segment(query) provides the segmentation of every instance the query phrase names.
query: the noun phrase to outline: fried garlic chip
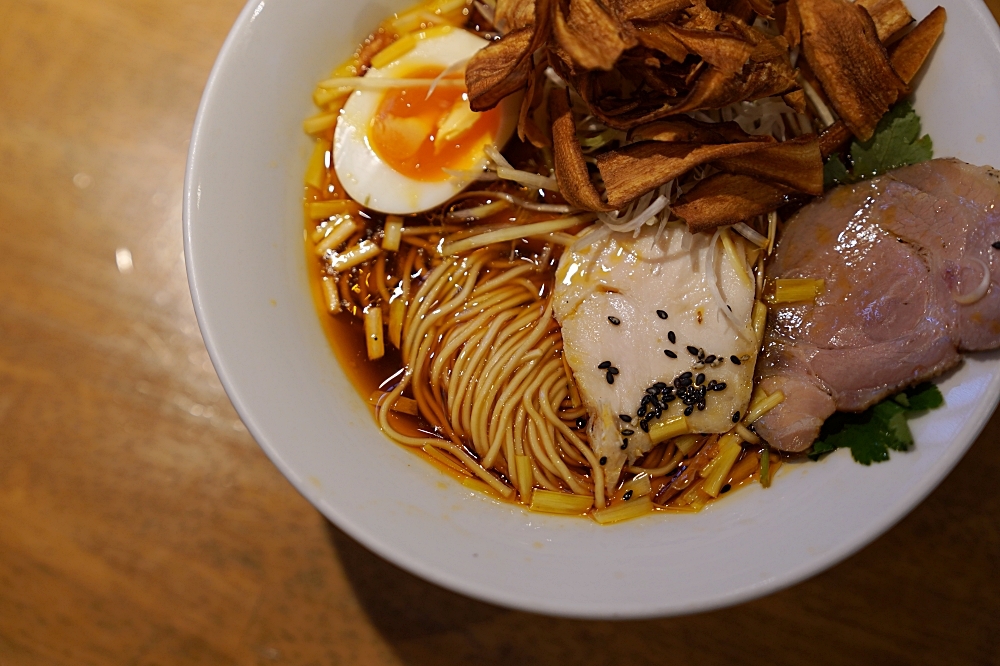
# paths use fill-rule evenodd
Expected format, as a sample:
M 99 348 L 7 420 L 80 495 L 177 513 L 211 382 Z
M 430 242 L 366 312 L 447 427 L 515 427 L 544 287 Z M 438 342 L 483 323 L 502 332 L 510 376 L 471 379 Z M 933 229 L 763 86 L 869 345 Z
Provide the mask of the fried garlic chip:
M 885 50 L 878 38 L 876 27 L 871 17 L 863 7 L 847 0 L 795 0 L 801 18 L 803 50 L 809 64 L 838 114 L 857 137 L 862 140 L 870 138 L 878 122 L 899 97 L 907 92 L 907 86 L 892 68 Z
M 785 203 L 791 190 L 780 185 L 764 182 L 749 176 L 721 173 L 704 180 L 682 198 L 681 202 L 671 207 L 672 213 L 684 220 L 692 232 L 708 231 L 718 227 L 737 223 L 775 210 Z

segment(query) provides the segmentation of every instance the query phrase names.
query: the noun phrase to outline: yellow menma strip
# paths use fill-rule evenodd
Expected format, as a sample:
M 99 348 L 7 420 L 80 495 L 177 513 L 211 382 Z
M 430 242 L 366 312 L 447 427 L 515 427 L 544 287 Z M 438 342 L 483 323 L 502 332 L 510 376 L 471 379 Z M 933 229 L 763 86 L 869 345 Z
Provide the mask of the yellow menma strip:
M 791 278 L 779 278 L 774 281 L 775 290 L 772 302 L 776 304 L 797 302 L 812 301 L 825 290 L 825 279 Z
M 449 25 L 443 25 L 407 34 L 401 37 L 374 56 L 371 61 L 372 66 L 376 68 L 383 68 L 414 48 L 419 41 L 445 35 L 455 29 Z

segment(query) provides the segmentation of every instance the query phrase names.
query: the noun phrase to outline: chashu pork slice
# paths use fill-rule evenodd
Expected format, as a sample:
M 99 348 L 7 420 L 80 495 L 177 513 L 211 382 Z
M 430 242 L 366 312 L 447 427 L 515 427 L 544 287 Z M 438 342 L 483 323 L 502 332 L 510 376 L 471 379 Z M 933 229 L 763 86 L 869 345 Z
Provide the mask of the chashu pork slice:
M 754 425 L 772 447 L 787 451 L 806 451 L 817 437 L 824 421 L 836 411 L 860 411 L 903 388 L 940 374 L 961 362 L 961 352 L 1000 348 L 1000 251 L 992 244 L 1000 240 L 1000 171 L 971 165 L 954 159 L 938 159 L 896 170 L 870 181 L 839 187 L 801 209 L 788 223 L 768 270 L 768 278 L 824 278 L 826 290 L 813 302 L 785 304 L 771 310 L 759 372 L 760 387 L 769 393 L 782 389 L 786 399 Z
M 553 294 L 555 316 L 561 325 L 565 356 L 590 417 L 588 431 L 593 451 L 605 460 L 608 491 L 615 487 L 625 462 L 632 463 L 653 447 L 646 430 L 654 423 L 686 412 L 692 432 L 720 433 L 732 429 L 734 412 L 745 413 L 750 397 L 757 347 L 751 323 L 755 292 L 743 238 L 732 235 L 741 266 L 727 256 L 720 238 L 711 234 L 692 234 L 683 226 L 670 224 L 658 238 L 655 228 L 645 227 L 639 235 L 602 230 L 592 233 L 562 254 Z

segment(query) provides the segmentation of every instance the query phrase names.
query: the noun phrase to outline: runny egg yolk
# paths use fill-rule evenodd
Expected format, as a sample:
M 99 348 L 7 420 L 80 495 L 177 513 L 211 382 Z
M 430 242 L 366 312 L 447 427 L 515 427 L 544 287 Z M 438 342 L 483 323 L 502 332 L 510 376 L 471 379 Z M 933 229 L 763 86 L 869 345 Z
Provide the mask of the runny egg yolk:
M 443 181 L 451 177 L 444 169 L 463 171 L 471 168 L 483 157 L 483 148 L 493 143 L 499 131 L 502 116 L 499 107 L 472 116 L 468 108 L 467 97 L 460 86 L 438 85 L 428 97 L 429 82 L 427 86 L 391 89 L 384 96 L 372 118 L 368 133 L 369 144 L 381 160 L 394 170 L 412 179 L 427 182 Z M 425 67 L 405 73 L 406 78 L 434 79 L 442 72 L 443 68 Z

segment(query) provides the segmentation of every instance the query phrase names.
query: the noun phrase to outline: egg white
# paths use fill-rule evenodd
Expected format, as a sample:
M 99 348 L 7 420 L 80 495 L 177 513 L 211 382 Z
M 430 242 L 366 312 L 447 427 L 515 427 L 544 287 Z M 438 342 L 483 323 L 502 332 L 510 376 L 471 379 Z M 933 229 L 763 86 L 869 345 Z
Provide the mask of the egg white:
M 368 139 L 368 129 L 384 95 L 384 91 L 357 91 L 353 92 L 343 108 L 335 130 L 333 145 L 333 159 L 336 175 L 352 199 L 373 210 L 390 214 L 411 214 L 434 208 L 447 201 L 470 184 L 471 180 L 454 177 L 434 182 L 419 181 L 403 175 L 384 162 L 373 149 Z M 462 60 L 468 59 L 489 42 L 465 30 L 457 29 L 443 35 L 419 41 L 414 48 L 383 68 L 372 68 L 366 73 L 367 77 L 401 77 L 417 68 L 431 66 L 446 68 Z M 501 119 L 495 143 L 501 149 L 510 138 L 516 126 L 519 98 L 519 94 L 501 101 Z M 479 170 L 487 161 L 485 153 L 472 169 Z

